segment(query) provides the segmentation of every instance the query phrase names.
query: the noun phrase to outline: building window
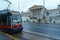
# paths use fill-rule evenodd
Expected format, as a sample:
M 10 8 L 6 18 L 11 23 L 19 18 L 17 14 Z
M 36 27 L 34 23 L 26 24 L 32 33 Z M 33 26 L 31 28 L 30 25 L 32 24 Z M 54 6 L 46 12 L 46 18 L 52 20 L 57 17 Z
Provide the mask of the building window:
M 49 15 L 48 11 L 46 16 L 50 16 Z
M 40 11 L 43 9 L 41 8 L 37 9 Z
M 45 16 L 43 16 L 43 19 L 45 19 Z
M 59 13 L 60 15 L 60 12 Z

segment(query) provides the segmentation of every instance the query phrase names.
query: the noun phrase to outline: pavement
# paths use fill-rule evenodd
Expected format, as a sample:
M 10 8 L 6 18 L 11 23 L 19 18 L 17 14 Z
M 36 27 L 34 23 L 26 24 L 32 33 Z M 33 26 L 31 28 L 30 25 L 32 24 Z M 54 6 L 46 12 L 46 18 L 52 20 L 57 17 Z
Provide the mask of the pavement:
M 0 31 L 0 40 L 15 40 L 9 37 L 4 33 Z
M 43 36 L 47 38 L 51 38 L 56 40 L 60 40 L 60 25 L 52 24 L 41 24 L 37 23 L 39 24 L 35 23 L 23 23 L 23 26 L 24 30 L 23 31 L 33 34 Z

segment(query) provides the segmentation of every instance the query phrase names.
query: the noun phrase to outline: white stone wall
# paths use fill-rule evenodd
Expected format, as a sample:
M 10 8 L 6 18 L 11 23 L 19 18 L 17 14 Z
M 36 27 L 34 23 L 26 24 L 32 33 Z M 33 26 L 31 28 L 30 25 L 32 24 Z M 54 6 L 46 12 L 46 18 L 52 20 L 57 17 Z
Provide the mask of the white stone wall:
M 58 21 L 60 22 L 60 20 L 59 19 L 57 19 L 58 17 L 55 16 L 57 16 L 60 15 L 59 13 L 60 12 L 60 9 L 51 9 L 51 10 L 48 10 L 49 13 L 50 13 L 49 17 L 53 21 L 49 23 L 54 23 L 55 20 L 55 23 L 58 23 Z M 55 17 L 56 17 L 56 18 Z
M 47 9 L 43 7 L 40 9 L 42 10 L 38 9 L 33 10 L 31 11 L 30 9 L 31 17 L 36 17 L 37 19 L 41 19 L 41 23 L 43 20 L 45 24 L 45 21 L 47 23 L 48 18 L 47 17 L 49 16 L 46 15 L 47 11 Z M 43 19 L 43 17 L 44 15 L 46 19 Z
M 22 17 L 22 22 L 27 22 L 30 21 L 30 18 L 28 17 Z M 27 20 L 28 20 L 28 21 L 27 21 Z

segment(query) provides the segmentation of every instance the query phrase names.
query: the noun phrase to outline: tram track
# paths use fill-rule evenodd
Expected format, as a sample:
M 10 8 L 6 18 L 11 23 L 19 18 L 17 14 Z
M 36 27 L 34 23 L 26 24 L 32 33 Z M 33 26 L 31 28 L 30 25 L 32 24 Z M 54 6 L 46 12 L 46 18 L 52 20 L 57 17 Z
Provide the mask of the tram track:
M 28 33 L 22 32 L 15 34 L 9 34 L 15 38 L 17 38 L 19 40 L 29 40 L 27 36 L 29 35 L 25 36 L 27 35 L 24 35 Z

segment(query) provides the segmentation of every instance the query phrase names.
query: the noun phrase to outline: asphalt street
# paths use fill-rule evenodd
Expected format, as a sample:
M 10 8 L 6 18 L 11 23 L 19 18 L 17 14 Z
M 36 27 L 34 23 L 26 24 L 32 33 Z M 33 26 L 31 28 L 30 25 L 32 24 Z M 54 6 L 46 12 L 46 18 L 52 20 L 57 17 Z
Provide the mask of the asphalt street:
M 60 40 L 60 25 L 54 24 L 46 24 L 34 23 L 22 23 L 23 25 L 23 29 L 24 27 L 23 31 L 31 33 L 38 35 L 41 35 L 49 38 L 58 39 Z
M 10 36 L 14 36 L 12 37 L 17 38 L 19 40 L 60 40 L 60 25 L 54 24 L 46 24 L 34 23 L 29 23 L 27 22 L 25 23 L 26 22 L 22 23 L 23 27 L 23 31 L 24 32 L 13 35 Z M 0 40 L 12 40 L 12 39 L 1 33 L 0 34 Z

